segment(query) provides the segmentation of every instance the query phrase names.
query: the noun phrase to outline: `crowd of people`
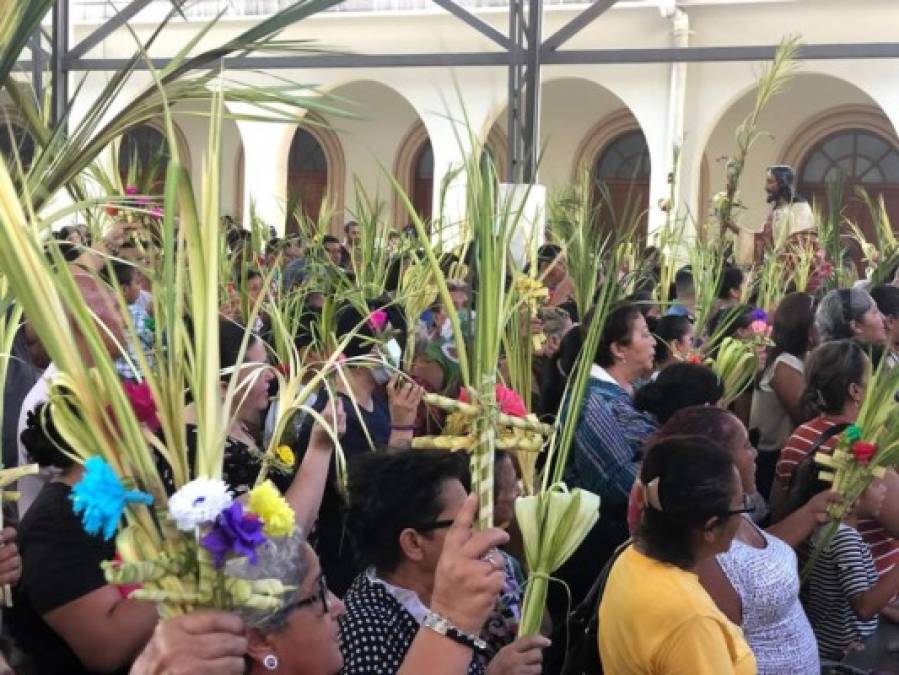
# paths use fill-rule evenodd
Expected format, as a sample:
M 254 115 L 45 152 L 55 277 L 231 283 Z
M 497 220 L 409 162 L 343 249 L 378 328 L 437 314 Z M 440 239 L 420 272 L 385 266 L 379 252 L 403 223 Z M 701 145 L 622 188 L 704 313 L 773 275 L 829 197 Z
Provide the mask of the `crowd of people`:
M 45 409 L 55 371 L 25 317 L 16 336 L 3 403 L 4 465 L 39 463 L 41 473 L 20 480 L 21 499 L 0 536 L 0 584 L 13 586 L 14 603 L 4 613 L 9 659 L 21 673 L 209 673 L 519 675 L 561 672 L 574 636 L 566 632 L 570 609 L 587 601 L 598 618 L 596 662 L 577 672 L 629 673 L 816 673 L 862 648 L 882 621 L 899 621 L 899 480 L 893 472 L 873 482 L 814 561 L 807 583 L 798 575 L 839 497 L 804 466 L 815 451 L 833 452 L 839 432 L 857 419 L 873 364 L 894 365 L 899 357 L 899 286 L 787 293 L 770 317 L 770 341 L 748 392 L 726 407 L 722 380 L 696 354 L 705 341 L 748 330 L 755 307 L 741 304 L 747 275 L 734 265 L 722 271 L 715 317 L 701 330 L 695 330 L 696 290 L 689 266 L 677 272 L 671 303 L 658 303 L 651 263 L 639 294 L 615 304 L 605 318 L 582 403 L 566 406 L 563 395 L 584 347 L 585 318 L 579 316 L 563 247 L 541 246 L 537 262 L 546 297 L 533 326 L 543 338 L 533 360 L 532 399 L 521 404 L 547 422 L 577 417 L 566 483 L 601 497 L 600 519 L 557 575 L 565 583 L 552 586 L 541 636 L 518 637 L 527 572 L 514 508 L 523 473 L 514 453 L 495 453 L 495 528 L 478 532 L 466 454 L 410 448 L 413 437 L 440 433 L 445 415 L 423 401 L 426 391 L 458 399 L 461 373 L 453 340 L 478 318 L 477 276 L 460 258 L 447 291 L 460 322 L 454 325 L 438 298 L 409 326 L 397 303 L 405 247 L 414 246 L 407 232 L 385 239 L 391 267 L 384 295 L 369 299 L 365 310 L 349 304 L 337 308 L 333 326 L 347 362 L 335 391 L 320 389 L 307 403 L 321 415 L 298 414 L 284 440 L 298 460 L 292 470 L 271 477 L 296 514 L 297 534 L 261 549 L 257 562 L 234 565 L 228 573 L 244 580 L 279 578 L 292 589 L 279 611 L 194 612 L 161 621 L 154 604 L 129 598 L 131 589 L 107 582 L 100 564 L 117 558 L 116 546 L 82 530 L 69 497 L 84 471 Z M 310 363 L 321 360 L 315 335 L 334 276 L 351 279 L 362 242 L 359 224 L 347 223 L 344 240 L 273 239 L 259 252 L 241 230 L 226 238 L 234 268 L 220 316 L 218 352 L 223 373 L 242 372 L 225 439 L 222 478 L 237 497 L 254 485 L 270 435 L 277 363 L 266 302 L 271 295 L 302 292 L 303 304 L 295 345 Z M 120 230 L 93 245 L 84 230 L 60 232 L 60 249 L 92 313 L 110 337 L 108 347 L 123 380 L 140 380 L 139 363 L 153 367 L 153 269 L 161 262 L 151 246 Z M 332 420 L 349 475 L 344 483 L 335 460 L 335 440 L 324 420 Z M 159 471 L 170 495 L 175 489 L 172 467 L 159 455 Z M 187 402 L 188 442 L 196 438 L 194 403 Z M 382 316 L 390 331 L 368 320 L 365 311 Z M 243 341 L 248 320 L 253 338 Z

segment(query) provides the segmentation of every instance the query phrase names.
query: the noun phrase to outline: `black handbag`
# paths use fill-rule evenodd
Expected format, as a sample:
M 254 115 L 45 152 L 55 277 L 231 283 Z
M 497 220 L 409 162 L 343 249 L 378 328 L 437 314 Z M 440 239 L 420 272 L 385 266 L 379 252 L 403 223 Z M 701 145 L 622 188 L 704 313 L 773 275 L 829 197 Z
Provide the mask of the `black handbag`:
M 628 540 L 619 546 L 600 572 L 596 580 L 585 598 L 569 615 L 566 628 L 571 640 L 559 675 L 603 675 L 598 645 L 599 623 L 599 607 L 614 563 L 632 542 Z
M 797 465 L 791 475 L 784 504 L 783 514 L 791 514 L 803 506 L 808 497 L 807 487 L 815 481 L 819 470 L 815 461 L 815 454 L 827 441 L 841 433 L 851 425 L 848 423 L 837 423 L 826 430 L 819 436 Z

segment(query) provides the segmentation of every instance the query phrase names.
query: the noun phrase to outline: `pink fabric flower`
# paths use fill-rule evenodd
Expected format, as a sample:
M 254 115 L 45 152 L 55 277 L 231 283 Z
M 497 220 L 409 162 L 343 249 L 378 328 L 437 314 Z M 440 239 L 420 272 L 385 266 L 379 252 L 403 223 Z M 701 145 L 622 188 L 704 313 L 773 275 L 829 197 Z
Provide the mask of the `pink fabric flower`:
M 130 196 L 132 196 L 138 194 L 138 187 L 134 185 L 127 185 L 125 188 L 125 193 Z
M 386 311 L 382 309 L 378 309 L 371 313 L 368 318 L 368 324 L 374 332 L 379 332 L 383 331 L 388 321 L 388 316 Z
M 512 389 L 499 384 L 496 384 L 496 399 L 501 412 L 504 414 L 515 417 L 526 417 L 529 413 L 523 399 L 519 394 Z M 459 400 L 464 403 L 469 403 L 468 390 L 462 387 L 459 396 Z
M 753 334 L 760 335 L 767 335 L 768 331 L 768 326 L 766 322 L 760 320 L 756 320 L 751 323 L 749 327 Z
M 162 219 L 161 218 L 163 217 L 164 213 L 162 208 L 158 206 L 154 206 L 151 210 L 150 212 L 153 217 Z

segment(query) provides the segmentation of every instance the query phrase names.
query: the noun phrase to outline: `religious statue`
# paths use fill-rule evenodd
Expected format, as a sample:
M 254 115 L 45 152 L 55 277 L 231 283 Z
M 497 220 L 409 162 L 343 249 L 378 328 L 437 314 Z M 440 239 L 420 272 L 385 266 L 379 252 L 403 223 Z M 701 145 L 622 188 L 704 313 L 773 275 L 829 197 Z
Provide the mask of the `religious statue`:
M 772 206 L 761 234 L 756 236 L 755 247 L 755 258 L 760 260 L 767 248 L 781 249 L 792 239 L 803 238 L 803 233 L 812 234 L 815 229 L 814 217 L 808 202 L 795 192 L 795 174 L 791 167 L 784 165 L 768 167 L 765 188 L 768 195 L 767 200 Z

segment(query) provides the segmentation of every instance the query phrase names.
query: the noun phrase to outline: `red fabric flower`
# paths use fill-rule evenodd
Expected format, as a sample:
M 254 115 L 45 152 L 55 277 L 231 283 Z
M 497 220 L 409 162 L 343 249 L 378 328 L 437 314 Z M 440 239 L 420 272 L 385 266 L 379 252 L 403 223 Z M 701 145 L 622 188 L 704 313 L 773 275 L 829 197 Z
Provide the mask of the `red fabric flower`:
M 496 397 L 501 413 L 515 417 L 527 417 L 528 411 L 524 401 L 520 395 L 512 389 L 496 384 Z M 469 402 L 467 390 L 463 388 L 460 392 L 459 400 L 464 403 Z
M 154 432 L 160 428 L 161 424 L 158 418 L 156 406 L 151 390 L 146 382 L 139 383 L 129 380 L 123 380 L 123 387 L 129 399 L 138 421 L 146 425 L 150 430 Z
M 856 461 L 863 466 L 867 466 L 870 461 L 877 451 L 877 444 L 861 441 L 857 441 L 852 444 L 851 449 Z
M 690 364 L 697 365 L 704 365 L 704 360 L 700 354 L 692 353 L 687 357 L 686 362 Z
M 113 206 L 109 205 L 111 206 L 106 206 L 106 212 L 109 216 L 113 217 L 117 216 L 119 212 L 117 208 Z

